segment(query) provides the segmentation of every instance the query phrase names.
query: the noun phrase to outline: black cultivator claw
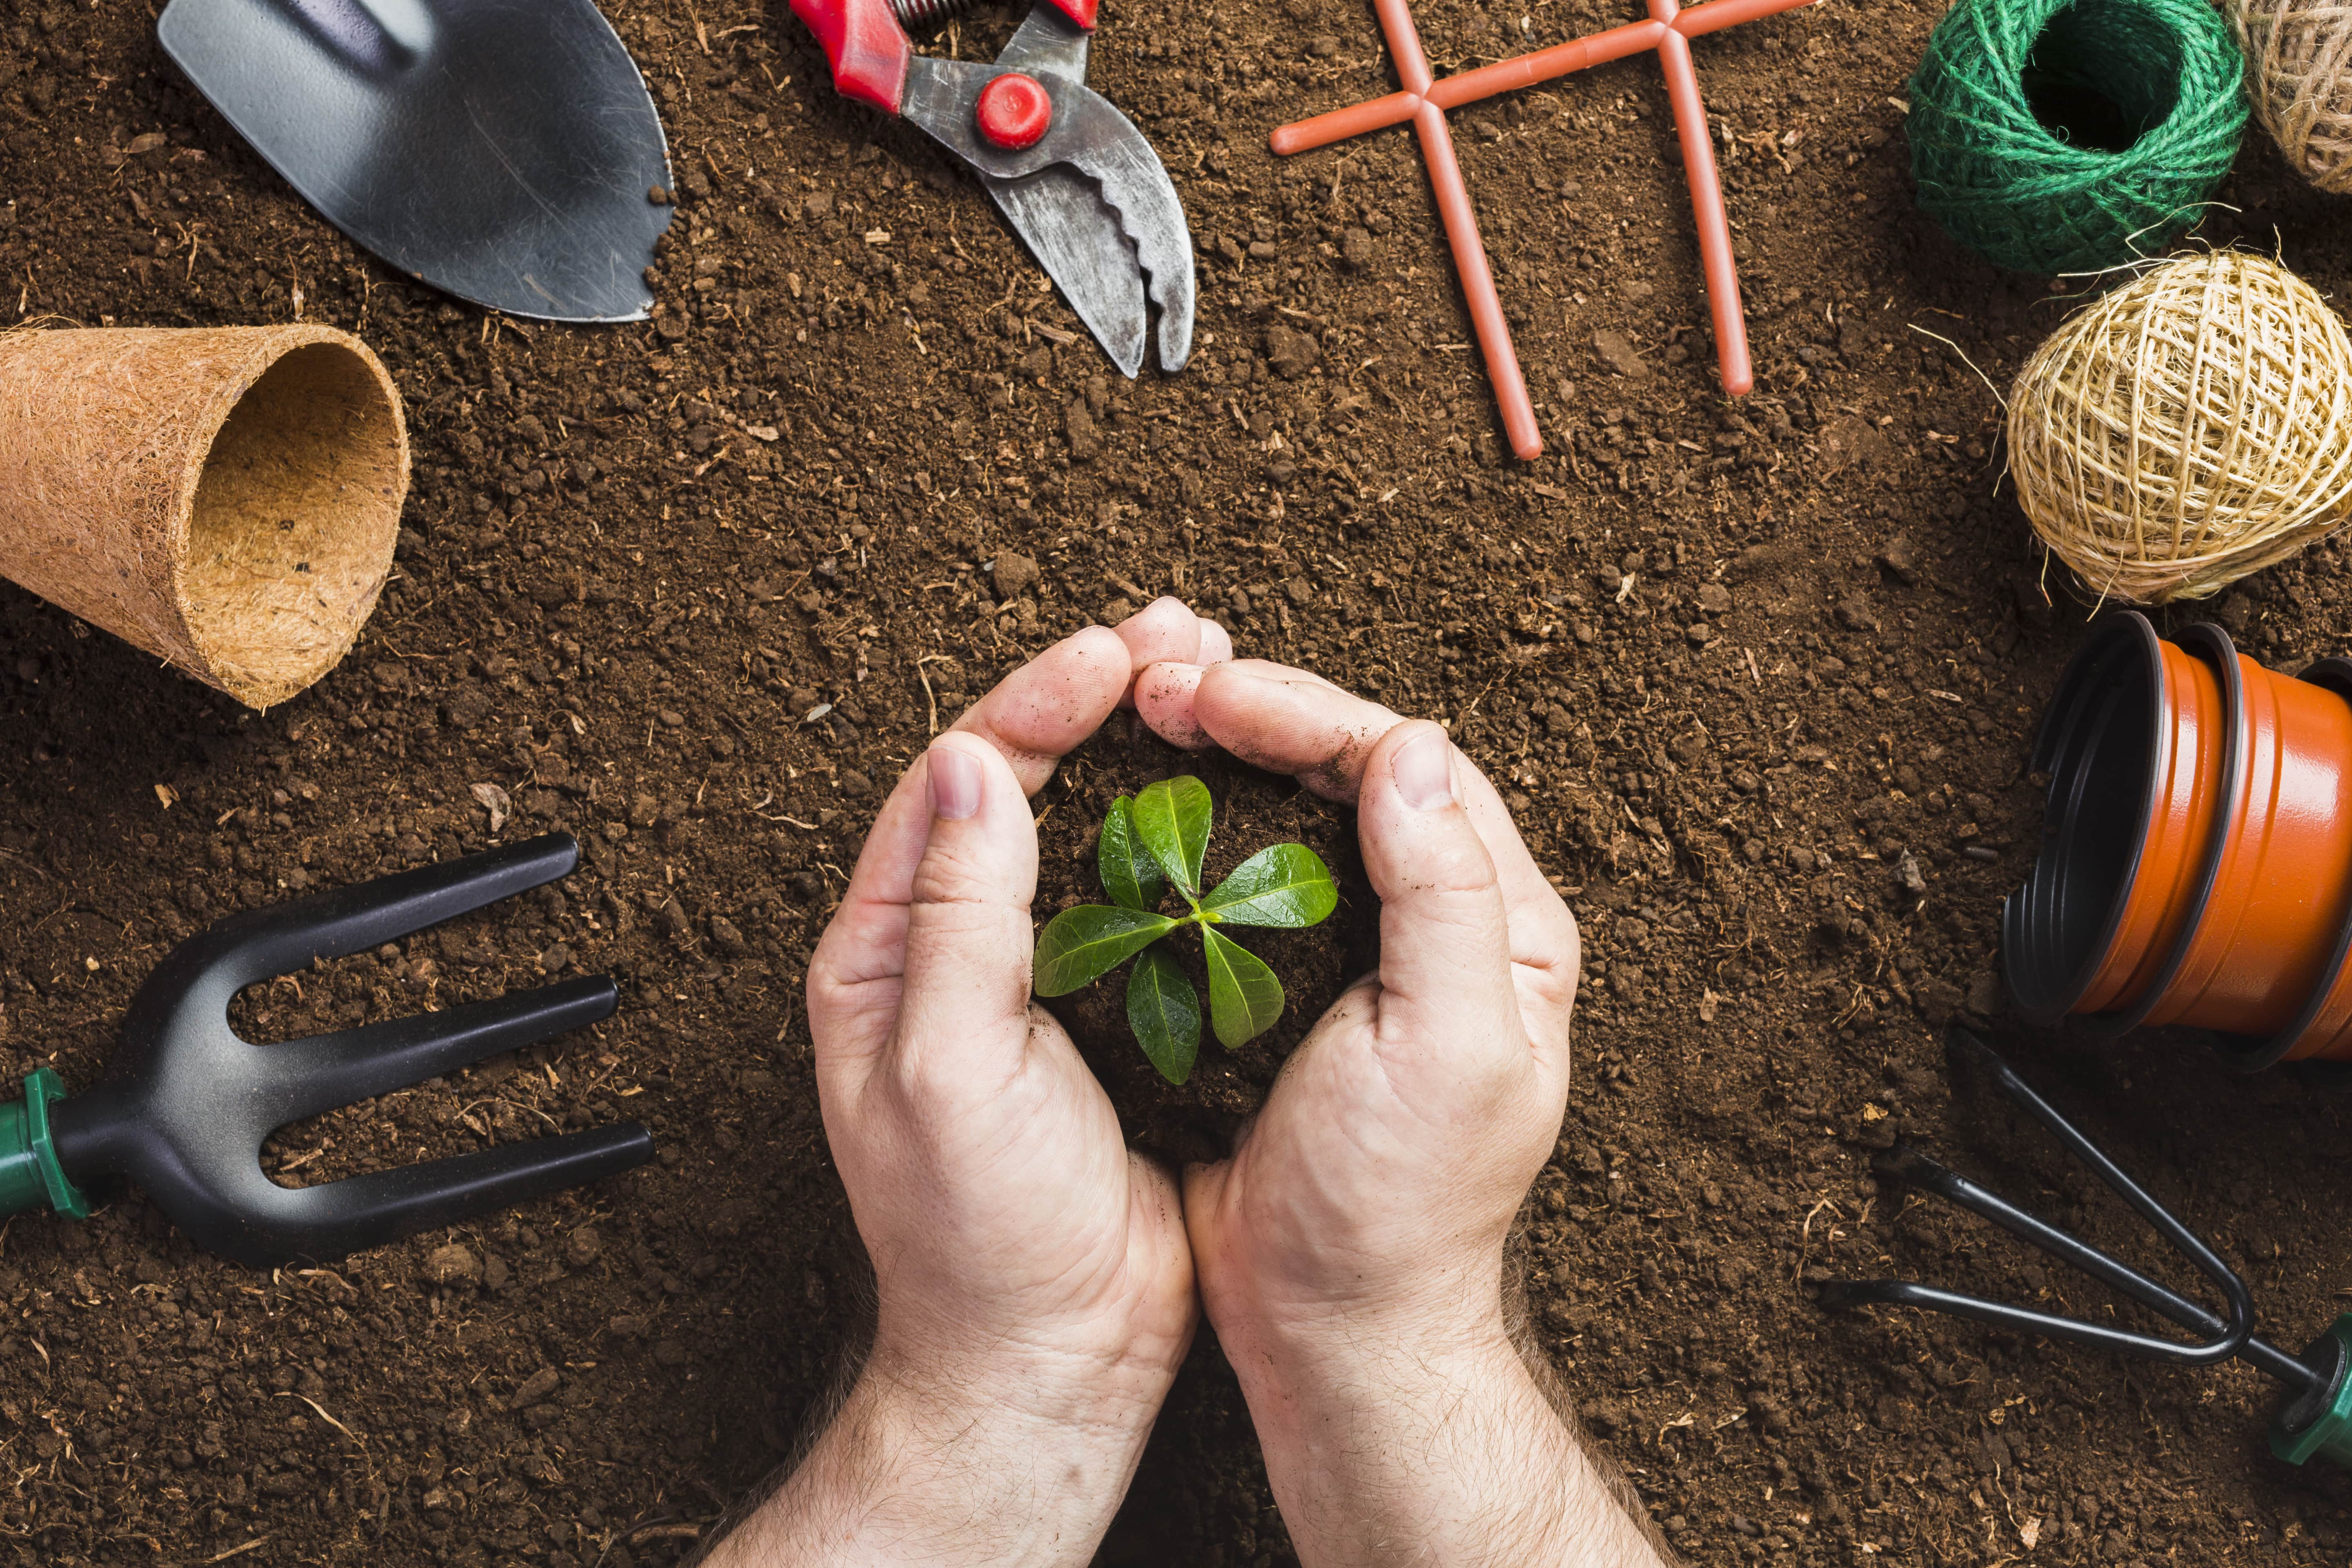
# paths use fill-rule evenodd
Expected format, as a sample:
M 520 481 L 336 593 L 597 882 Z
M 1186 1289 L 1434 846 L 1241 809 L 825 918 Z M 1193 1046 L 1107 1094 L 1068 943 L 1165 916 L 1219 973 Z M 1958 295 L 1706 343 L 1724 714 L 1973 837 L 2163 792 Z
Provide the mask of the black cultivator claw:
M 47 1068 L 27 1079 L 26 1100 L 0 1107 L 0 1209 L 46 1205 L 76 1216 L 88 1212 L 79 1188 L 102 1177 L 129 1177 L 200 1247 L 259 1268 L 302 1258 L 321 1261 L 621 1172 L 651 1158 L 651 1135 L 636 1123 L 596 1129 L 294 1189 L 274 1184 L 258 1164 L 262 1142 L 278 1128 L 600 1020 L 614 1012 L 618 995 L 608 978 L 579 979 L 499 999 L 277 1045 L 252 1045 L 230 1029 L 227 1005 L 248 984 L 379 945 L 569 874 L 579 852 L 570 835 L 554 836 L 227 918 L 176 949 L 157 966 L 132 1001 L 105 1078 L 70 1099 Z
M 1906 1144 L 1898 1143 L 1873 1162 L 1880 1175 L 1929 1191 L 1984 1218 L 2203 1339 L 2189 1343 L 1907 1281 L 1886 1279 L 1830 1281 L 1818 1290 L 1818 1305 L 1835 1312 L 1870 1304 L 1906 1305 L 1967 1318 L 2003 1328 L 2178 1363 L 2206 1365 L 2238 1358 L 2284 1384 L 2287 1392 L 2269 1435 L 2273 1453 L 2298 1465 L 2316 1452 L 2352 1466 L 2352 1314 L 2346 1314 L 2295 1356 L 2252 1331 L 2253 1309 L 2246 1284 L 2223 1260 L 2095 1147 L 1972 1032 L 1955 1025 L 1948 1028 L 1946 1041 L 1955 1061 L 1984 1072 L 2219 1288 L 2228 1310 L 2219 1314 L 2032 1215 Z

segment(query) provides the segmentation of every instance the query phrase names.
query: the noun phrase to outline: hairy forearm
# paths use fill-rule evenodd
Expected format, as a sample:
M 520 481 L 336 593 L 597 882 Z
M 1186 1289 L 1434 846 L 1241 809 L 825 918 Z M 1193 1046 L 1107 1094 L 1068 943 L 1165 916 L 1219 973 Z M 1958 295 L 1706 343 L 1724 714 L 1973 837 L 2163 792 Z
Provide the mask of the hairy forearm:
M 877 1358 L 869 1362 L 837 1414 L 783 1485 L 702 1560 L 707 1568 L 877 1568 L 884 1564 L 927 1568 L 1057 1568 L 1088 1563 L 1134 1473 L 1150 1427 L 1150 1415 L 1118 1392 L 1048 1396 L 1042 1389 L 952 1387 Z
M 1433 1563 L 1463 1568 L 1654 1568 L 1662 1561 L 1534 1381 L 1498 1324 L 1447 1342 L 1402 1341 L 1402 1349 L 1370 1354 L 1351 1346 L 1257 1345 L 1236 1358 L 1284 1521 L 1306 1568 L 1422 1568 Z

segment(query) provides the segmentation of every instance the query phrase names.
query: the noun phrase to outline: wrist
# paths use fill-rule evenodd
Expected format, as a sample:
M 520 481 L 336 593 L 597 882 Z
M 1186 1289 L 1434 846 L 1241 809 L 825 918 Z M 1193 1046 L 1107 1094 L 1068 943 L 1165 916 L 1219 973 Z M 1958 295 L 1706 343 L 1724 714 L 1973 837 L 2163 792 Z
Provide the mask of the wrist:
M 877 1405 L 902 1421 L 985 1434 L 1009 1442 L 1053 1444 L 1133 1432 L 1138 1448 L 1154 1421 L 1189 1342 L 1190 1332 L 1165 1343 L 1160 1336 L 1136 1336 L 1097 1343 L 1082 1337 L 1053 1342 L 995 1340 L 975 1342 L 897 1330 L 886 1310 L 856 1384 Z
M 1139 1460 L 1156 1408 L 1137 1404 L 1141 1374 L 1095 1384 L 1078 1363 L 1025 1353 L 980 1360 L 945 1373 L 935 1357 L 909 1357 L 879 1341 L 839 1410 L 780 1491 L 712 1552 L 710 1568 L 942 1567 L 967 1564 L 1010 1568 L 1078 1568 L 1091 1560 Z
M 1326 1280 L 1292 1280 L 1272 1268 L 1228 1268 L 1203 1272 L 1203 1302 L 1221 1342 L 1238 1367 L 1245 1356 L 1252 1364 L 1279 1370 L 1288 1380 L 1345 1379 L 1361 1364 L 1396 1359 L 1484 1357 L 1508 1344 L 1498 1247 L 1494 1253 L 1444 1265 L 1424 1258 L 1407 1277 L 1383 1282 L 1355 1279 L 1337 1290 Z
M 1474 1320 L 1424 1321 L 1398 1338 L 1399 1323 L 1359 1323 L 1353 1339 L 1328 1324 L 1307 1335 L 1287 1329 L 1255 1340 L 1233 1359 L 1259 1437 L 1270 1483 L 1302 1563 L 1370 1568 L 1433 1563 L 1660 1564 L 1652 1545 L 1617 1500 L 1522 1359 L 1498 1310 Z
M 1416 1426 L 1429 1414 L 1459 1407 L 1467 1394 L 1483 1400 L 1511 1391 L 1529 1377 L 1498 1308 L 1488 1313 L 1454 1315 L 1348 1311 L 1255 1321 L 1230 1331 L 1219 1320 L 1220 1342 L 1234 1367 L 1272 1468 L 1283 1453 L 1309 1450 L 1324 1433 Z

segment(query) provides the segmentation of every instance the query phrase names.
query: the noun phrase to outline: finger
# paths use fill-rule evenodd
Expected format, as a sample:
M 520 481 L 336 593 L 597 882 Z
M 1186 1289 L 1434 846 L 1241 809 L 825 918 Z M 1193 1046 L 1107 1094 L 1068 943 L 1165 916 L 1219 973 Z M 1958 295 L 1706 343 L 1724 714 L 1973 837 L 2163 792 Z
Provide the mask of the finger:
M 1392 710 L 1349 693 L 1308 672 L 1259 660 L 1231 660 L 1205 668 L 1186 698 L 1185 711 L 1200 731 L 1244 760 L 1272 771 L 1294 774 L 1313 792 L 1341 803 L 1352 801 L 1372 745 L 1402 720 Z
M 1180 721 L 1202 738 L 1192 749 L 1213 742 L 1269 771 L 1293 773 L 1313 792 L 1344 803 L 1353 801 L 1373 745 L 1402 721 L 1392 710 L 1343 690 L 1311 672 L 1251 659 L 1220 666 L 1196 676 L 1179 699 L 1170 702 L 1171 727 Z M 1494 860 L 1519 947 L 1537 973 L 1522 978 L 1540 983 L 1548 1013 L 1556 1009 L 1562 1032 L 1577 972 L 1573 921 L 1528 850 L 1499 795 L 1486 776 L 1465 759 L 1458 759 L 1464 804 Z
M 1457 752 L 1457 775 L 1467 812 L 1495 866 L 1509 923 L 1514 980 L 1519 994 L 1522 1017 L 1549 1068 L 1566 1074 L 1570 1021 L 1580 972 L 1580 939 L 1574 917 L 1533 858 L 1506 805 L 1486 775 Z
M 898 1015 L 912 882 L 929 835 L 925 765 L 919 758 L 894 787 L 866 836 L 841 903 L 827 924 L 810 963 L 806 988 L 810 1024 L 821 1077 L 832 1059 L 863 1060 L 879 1049 Z
M 1137 679 L 1134 699 L 1138 713 L 1153 731 L 1170 743 L 1185 750 L 1197 751 L 1215 745 L 1215 742 L 1199 723 L 1194 713 L 1194 698 L 1204 670 L 1198 663 L 1159 663 L 1145 670 Z
M 1193 717 L 1192 703 L 1203 667 L 1232 661 L 1233 647 L 1230 635 L 1219 623 L 1200 619 L 1198 657 L 1189 662 L 1180 660 L 1157 664 L 1139 674 L 1132 700 L 1148 725 L 1163 739 L 1185 750 L 1203 750 L 1215 743 Z
M 1093 733 L 1109 717 L 1127 690 L 1136 668 L 1127 645 L 1113 630 L 1096 626 L 1073 634 L 1012 674 L 973 705 L 951 728 L 986 739 L 1006 758 L 1025 794 L 1034 794 L 1045 784 L 1060 758 Z
M 929 836 L 926 770 L 919 761 L 898 780 L 869 830 L 840 906 L 824 934 L 809 970 L 808 996 L 812 1031 L 821 1039 L 838 1036 L 844 1049 L 877 1050 L 897 1015 L 914 878 Z M 949 732 L 975 734 L 1002 754 L 1025 793 L 1041 788 L 1059 757 L 1091 734 L 1114 710 L 1130 678 L 1133 658 L 1121 638 L 1105 628 L 1089 627 L 1059 643 L 1000 682 L 965 714 Z
M 1010 764 L 994 748 L 973 736 L 941 735 L 919 763 L 928 830 L 909 886 L 903 990 L 893 1043 L 908 1081 L 931 1086 L 963 1085 L 982 1092 L 1017 1070 L 1028 1038 L 1032 900 L 1038 871 L 1036 837 L 1029 805 Z
M 1193 662 L 1200 657 L 1203 623 L 1182 600 L 1163 595 L 1112 628 L 1129 649 L 1131 669 L 1139 676 L 1149 666 L 1165 661 Z M 1121 700 L 1121 706 L 1133 706 L 1132 687 Z
M 1494 860 L 1465 805 L 1458 752 L 1442 728 L 1426 721 L 1399 724 L 1371 748 L 1360 775 L 1359 829 L 1367 875 L 1381 902 L 1381 1034 L 1417 1047 L 1408 1066 L 1419 1065 L 1433 1049 L 1448 1058 L 1443 1070 L 1458 1072 L 1465 1058 L 1483 1053 L 1502 1061 L 1529 1047 L 1513 986 L 1511 930 Z
M 1374 748 L 1403 721 L 1391 710 L 1345 691 L 1311 672 L 1264 661 L 1241 659 L 1168 680 L 1166 699 L 1150 706 L 1139 700 L 1139 711 L 1165 737 L 1196 750 L 1215 743 L 1259 766 L 1297 775 L 1312 792 L 1343 803 L 1354 802 Z M 1527 1023 L 1551 1066 L 1565 1071 L 1568 1025 L 1580 958 L 1574 920 L 1533 858 L 1491 782 L 1456 752 L 1454 767 L 1465 810 L 1494 864 L 1509 922 L 1516 979 L 1527 1005 Z

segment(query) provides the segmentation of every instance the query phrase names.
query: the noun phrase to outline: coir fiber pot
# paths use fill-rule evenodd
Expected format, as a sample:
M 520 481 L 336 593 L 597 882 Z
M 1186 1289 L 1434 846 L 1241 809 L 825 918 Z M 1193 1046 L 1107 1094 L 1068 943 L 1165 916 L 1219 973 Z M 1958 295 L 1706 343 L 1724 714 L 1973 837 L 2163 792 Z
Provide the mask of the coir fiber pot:
M 286 701 L 331 669 L 352 646 L 388 577 L 410 468 L 401 399 L 383 364 L 357 338 L 326 327 L 288 324 L 253 328 L 16 330 L 0 332 L 0 574 L 257 709 Z
M 2070 665 L 2046 713 L 2032 764 L 2051 777 L 2042 851 L 2025 885 L 2004 908 L 2004 946 L 2011 990 L 2027 1018 L 2047 1025 L 2071 1013 L 2115 1033 L 2141 1025 L 2190 1025 L 2238 1037 L 2229 1048 L 2242 1065 L 2257 1066 L 2292 1055 L 2322 1055 L 2336 1038 L 2352 1056 L 2352 984 L 2344 974 L 2352 914 L 2352 664 L 2331 660 L 2298 679 L 2279 676 L 2239 654 L 2218 626 L 2193 626 L 2168 644 L 2137 613 L 2114 619 Z

